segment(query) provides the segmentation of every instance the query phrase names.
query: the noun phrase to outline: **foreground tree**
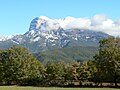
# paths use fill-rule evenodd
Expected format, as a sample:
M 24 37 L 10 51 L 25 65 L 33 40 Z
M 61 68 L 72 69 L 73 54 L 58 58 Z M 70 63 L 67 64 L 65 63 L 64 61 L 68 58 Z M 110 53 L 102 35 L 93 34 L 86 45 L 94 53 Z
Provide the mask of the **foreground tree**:
M 33 57 L 33 56 L 26 48 L 17 46 L 14 46 L 10 48 L 9 49 L 4 51 L 1 53 L 0 54 L 1 59 L 0 61 L 2 73 L 1 73 L 3 77 L 2 80 L 4 84 L 29 84 L 27 83 L 31 84 L 29 83 L 33 84 L 34 79 L 40 79 L 42 78 L 42 74 L 44 71 L 43 67 L 40 62 Z
M 46 79 L 48 84 L 51 85 L 60 85 L 61 83 L 62 80 L 63 82 L 64 78 L 64 63 L 60 62 L 56 63 L 52 62 L 48 62 L 46 66 L 46 78 L 44 79 Z
M 78 80 L 78 75 L 77 71 L 79 67 L 79 63 L 73 63 L 75 64 L 70 65 L 72 64 L 66 64 L 65 69 L 65 74 L 64 75 L 65 81 L 70 81 L 71 83 L 71 85 L 74 80 Z
M 78 70 L 79 78 L 80 81 L 91 81 L 93 77 L 93 72 L 94 74 L 95 70 L 94 64 L 92 60 L 88 60 L 90 61 L 83 62 L 83 63 L 79 68 Z
M 97 73 L 96 74 L 98 78 L 99 81 L 101 82 L 105 81 L 103 82 L 114 82 L 115 84 L 115 86 L 117 86 L 117 82 L 119 82 L 120 72 L 120 39 L 118 38 L 110 37 L 106 39 L 100 41 L 99 52 L 99 54 L 95 55 L 94 59 L 95 57 L 95 60 L 97 69 Z

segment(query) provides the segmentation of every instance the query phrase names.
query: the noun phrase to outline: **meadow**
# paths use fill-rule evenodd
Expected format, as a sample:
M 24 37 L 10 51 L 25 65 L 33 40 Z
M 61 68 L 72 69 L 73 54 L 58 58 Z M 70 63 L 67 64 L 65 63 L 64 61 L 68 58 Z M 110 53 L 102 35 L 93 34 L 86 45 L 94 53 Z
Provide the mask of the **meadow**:
M 116 90 L 115 88 L 64 88 L 50 87 L 31 87 L 25 86 L 27 87 L 14 86 L 0 86 L 0 90 Z M 117 90 L 120 90 L 118 88 Z

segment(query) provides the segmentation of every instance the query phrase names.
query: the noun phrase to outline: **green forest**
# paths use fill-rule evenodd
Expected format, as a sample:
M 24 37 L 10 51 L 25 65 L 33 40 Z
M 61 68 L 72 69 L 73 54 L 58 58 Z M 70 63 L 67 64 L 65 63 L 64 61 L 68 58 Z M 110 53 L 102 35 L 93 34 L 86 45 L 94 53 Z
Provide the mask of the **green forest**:
M 96 46 L 97 47 L 93 46 L 71 46 L 73 47 L 63 48 L 58 48 L 50 50 L 42 51 L 44 52 L 35 53 L 34 56 L 43 63 L 45 63 L 49 61 L 60 62 L 58 61 L 63 61 L 65 63 L 73 63 L 77 61 L 83 62 L 84 61 L 92 59 L 94 55 L 98 53 L 98 47 Z
M 29 51 L 29 50 L 24 47 L 18 46 L 14 46 L 8 49 L 4 50 L 0 50 L 0 85 L 22 85 L 41 86 L 101 86 L 105 84 L 105 83 L 109 83 L 110 85 L 108 86 L 115 86 L 115 87 L 119 86 L 120 80 L 120 38 L 110 37 L 109 38 L 99 41 L 99 46 L 98 53 L 97 53 L 91 58 L 87 60 L 81 62 L 80 60 L 70 63 L 65 63 L 64 60 L 59 61 L 55 62 L 56 61 L 49 60 L 45 63 L 43 63 L 30 52 Z M 74 55 L 74 51 L 72 55 L 71 53 L 71 56 Z M 92 52 L 91 50 L 91 54 L 93 55 Z M 68 53 L 69 53 L 69 52 L 65 52 Z

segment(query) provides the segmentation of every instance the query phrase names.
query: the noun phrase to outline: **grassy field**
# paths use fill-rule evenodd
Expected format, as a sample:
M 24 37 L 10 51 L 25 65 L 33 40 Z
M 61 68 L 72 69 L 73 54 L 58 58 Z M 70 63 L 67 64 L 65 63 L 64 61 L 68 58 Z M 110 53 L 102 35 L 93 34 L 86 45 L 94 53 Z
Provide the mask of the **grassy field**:
M 108 88 L 63 88 L 49 87 L 26 87 L 12 86 L 0 86 L 0 90 L 118 90 L 120 89 Z

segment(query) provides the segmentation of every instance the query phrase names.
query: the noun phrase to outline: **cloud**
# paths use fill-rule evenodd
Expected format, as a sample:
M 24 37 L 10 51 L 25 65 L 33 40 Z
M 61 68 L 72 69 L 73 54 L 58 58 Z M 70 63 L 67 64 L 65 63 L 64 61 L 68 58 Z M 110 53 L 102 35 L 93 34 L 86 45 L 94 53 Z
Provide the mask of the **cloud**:
M 89 19 L 85 18 L 77 18 L 79 19 L 74 19 L 74 20 L 66 24 L 64 28 L 66 29 L 75 28 L 86 29 L 90 27 L 91 23 L 91 21 Z
M 59 25 L 65 29 L 75 28 L 82 29 L 87 30 L 85 29 L 90 30 L 99 31 L 104 32 L 110 35 L 116 36 L 120 36 L 120 19 L 119 19 L 115 21 L 114 21 L 106 16 L 107 15 L 96 15 L 90 18 L 78 18 L 68 17 L 65 19 L 61 21 L 63 22 L 59 22 L 63 24 Z
M 115 23 L 118 27 L 120 24 L 120 18 L 116 20 Z
M 93 26 L 102 24 L 102 22 L 103 22 L 108 19 L 107 18 L 105 15 L 96 15 L 92 17 L 91 20 L 91 25 L 93 25 Z
M 111 35 L 116 36 L 120 36 L 120 19 L 119 19 L 115 21 L 113 21 L 113 20 L 108 18 L 104 15 L 96 15 L 92 18 L 91 19 L 91 23 L 92 23 L 90 27 L 88 29 L 96 31 L 99 31 L 104 32 Z
M 110 35 L 116 36 L 120 36 L 120 19 L 118 19 L 114 21 L 106 16 L 106 15 L 101 14 L 97 14 L 90 18 L 86 17 L 88 18 L 77 18 L 71 17 L 69 16 L 63 19 L 50 19 L 46 17 L 40 17 L 48 21 L 48 27 L 46 27 L 45 30 L 48 28 L 49 29 L 58 29 L 60 25 L 63 29 L 66 29 L 64 30 L 74 28 L 85 30 L 89 30 L 98 31 L 104 32 Z M 56 24 L 57 23 L 59 24 Z
M 76 18 L 68 16 L 69 17 L 67 17 L 64 19 L 59 19 L 58 22 L 62 28 L 66 29 L 64 30 L 68 29 L 75 28 L 82 29 L 86 29 L 84 28 L 88 29 L 89 26 L 90 28 L 91 23 L 90 19 L 86 18 Z

